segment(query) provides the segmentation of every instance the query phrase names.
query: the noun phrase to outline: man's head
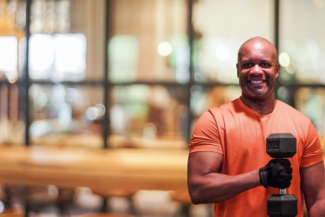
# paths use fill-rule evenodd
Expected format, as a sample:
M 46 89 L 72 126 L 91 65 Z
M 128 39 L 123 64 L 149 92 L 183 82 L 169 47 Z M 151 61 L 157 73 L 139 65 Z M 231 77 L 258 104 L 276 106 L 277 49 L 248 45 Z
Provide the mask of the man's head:
M 267 40 L 263 38 L 259 37 L 254 37 L 245 42 L 240 48 L 238 54 L 237 73 L 242 91 L 243 96 L 249 99 L 257 100 L 266 99 L 269 97 L 272 97 L 273 89 L 275 81 L 279 74 L 279 65 L 277 62 L 277 52 L 274 46 Z

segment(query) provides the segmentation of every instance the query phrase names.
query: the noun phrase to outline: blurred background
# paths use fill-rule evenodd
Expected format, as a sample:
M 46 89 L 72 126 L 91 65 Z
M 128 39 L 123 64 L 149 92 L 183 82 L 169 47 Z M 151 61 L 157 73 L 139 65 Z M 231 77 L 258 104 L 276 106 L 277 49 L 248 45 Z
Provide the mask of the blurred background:
M 325 28 L 325 0 L 235 0 L 231 1 L 221 0 L 0 0 L 0 144 L 7 146 L 75 147 L 88 150 L 115 149 L 120 148 L 186 150 L 194 127 L 201 114 L 209 108 L 236 99 L 241 93 L 236 75 L 237 52 L 243 42 L 254 36 L 261 36 L 272 42 L 279 52 L 280 74 L 276 84 L 274 96 L 294 107 L 310 118 L 315 126 L 324 146 L 325 134 Z M 158 199 L 156 209 L 143 208 L 142 216 L 174 216 L 180 203 L 167 197 L 165 191 L 143 191 L 137 194 L 138 201 Z M 94 209 L 102 202 L 96 198 L 80 204 L 72 208 L 76 214 L 81 210 Z M 190 206 L 191 216 L 208 216 L 212 207 Z M 45 211 L 31 214 L 37 216 L 54 216 L 59 215 L 49 209 Z M 82 200 L 89 190 L 79 190 L 80 197 L 73 197 L 77 201 Z M 57 186 L 45 186 L 46 192 L 57 191 Z

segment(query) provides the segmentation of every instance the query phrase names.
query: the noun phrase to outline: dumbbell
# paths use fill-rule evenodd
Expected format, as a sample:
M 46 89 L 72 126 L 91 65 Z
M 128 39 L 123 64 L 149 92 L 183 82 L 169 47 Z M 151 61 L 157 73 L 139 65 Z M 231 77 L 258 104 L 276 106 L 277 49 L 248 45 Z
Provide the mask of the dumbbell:
M 297 209 L 297 199 L 294 195 L 286 194 L 286 189 L 279 189 L 279 194 L 275 194 L 270 197 L 267 201 L 267 214 L 271 217 L 294 217 L 298 214 Z M 272 134 L 266 138 L 266 148 L 267 154 L 273 158 L 288 158 L 293 157 L 296 153 L 296 138 L 290 133 L 279 133 L 275 134 Z

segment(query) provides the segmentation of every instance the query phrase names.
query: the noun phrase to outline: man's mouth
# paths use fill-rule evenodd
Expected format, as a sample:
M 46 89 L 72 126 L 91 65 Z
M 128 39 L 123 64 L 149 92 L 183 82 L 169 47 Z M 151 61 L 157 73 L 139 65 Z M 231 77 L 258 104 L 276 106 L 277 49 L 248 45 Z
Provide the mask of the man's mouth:
M 249 82 L 253 84 L 259 84 L 265 82 L 262 80 L 250 80 Z

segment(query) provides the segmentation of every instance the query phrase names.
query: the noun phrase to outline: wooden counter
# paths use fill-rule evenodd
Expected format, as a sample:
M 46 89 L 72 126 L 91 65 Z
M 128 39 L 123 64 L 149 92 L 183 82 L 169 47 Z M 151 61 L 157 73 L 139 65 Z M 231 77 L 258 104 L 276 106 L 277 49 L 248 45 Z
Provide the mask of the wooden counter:
M 32 185 L 56 185 L 62 187 L 75 187 L 79 186 L 104 189 L 119 188 L 124 188 L 136 190 L 144 189 L 151 190 L 186 190 L 187 162 L 188 150 L 159 150 L 137 149 L 91 150 L 72 148 L 64 148 L 42 147 L 34 146 L 32 147 L 0 147 L 0 184 L 7 184 Z

